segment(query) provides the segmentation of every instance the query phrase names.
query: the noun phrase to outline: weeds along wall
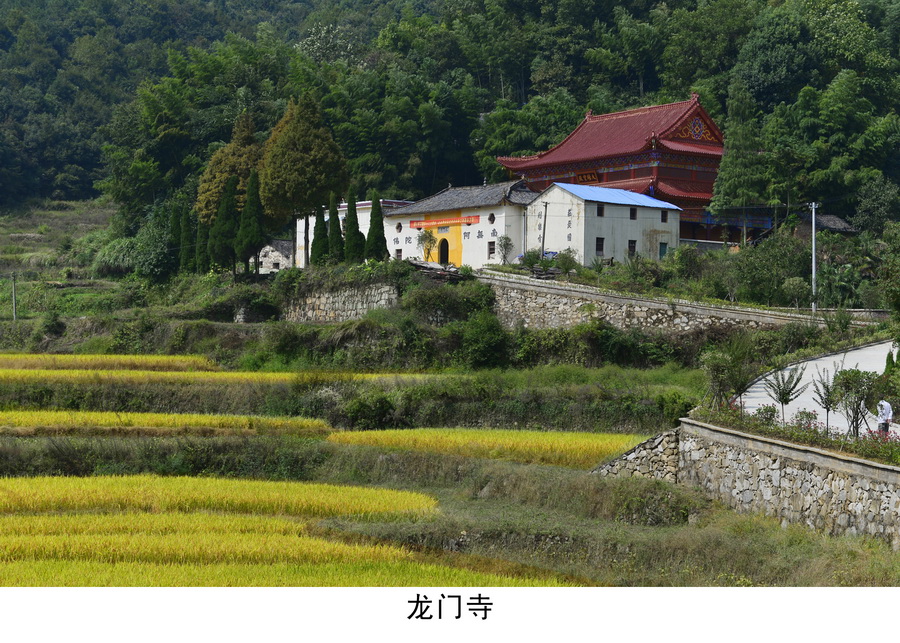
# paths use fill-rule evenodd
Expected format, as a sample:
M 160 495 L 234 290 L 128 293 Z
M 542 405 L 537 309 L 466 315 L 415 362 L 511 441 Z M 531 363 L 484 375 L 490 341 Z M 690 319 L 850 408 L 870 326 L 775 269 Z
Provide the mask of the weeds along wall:
M 533 329 L 568 327 L 600 319 L 622 329 L 668 329 L 676 331 L 737 327 L 754 329 L 779 326 L 794 322 L 809 322 L 808 316 L 785 313 L 776 313 L 737 307 L 719 307 L 683 301 L 633 297 L 599 291 L 590 287 L 497 273 L 483 273 L 477 278 L 493 288 L 495 295 L 495 312 L 505 327 L 512 328 L 520 324 Z
M 662 479 L 701 488 L 713 497 L 742 512 L 758 512 L 780 519 L 783 524 L 801 524 L 834 535 L 870 535 L 889 542 L 895 550 L 900 549 L 900 468 L 736 431 L 685 419 L 677 430 L 664 433 L 639 445 L 624 455 L 593 470 L 599 475 Z

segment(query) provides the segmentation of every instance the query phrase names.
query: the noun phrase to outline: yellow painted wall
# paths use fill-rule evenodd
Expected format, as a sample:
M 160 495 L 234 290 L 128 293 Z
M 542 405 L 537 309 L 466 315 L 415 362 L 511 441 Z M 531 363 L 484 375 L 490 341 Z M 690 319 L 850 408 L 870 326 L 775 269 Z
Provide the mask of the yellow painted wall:
M 447 233 L 439 233 L 437 227 L 429 228 L 434 234 L 438 242 L 438 244 L 432 254 L 432 261 L 438 261 L 439 244 L 442 239 L 447 239 L 449 248 L 448 261 L 458 266 L 462 266 L 462 230 L 463 224 L 451 224 Z M 446 211 L 435 214 L 425 215 L 424 220 L 428 221 L 434 220 L 458 218 L 463 216 L 461 211 Z

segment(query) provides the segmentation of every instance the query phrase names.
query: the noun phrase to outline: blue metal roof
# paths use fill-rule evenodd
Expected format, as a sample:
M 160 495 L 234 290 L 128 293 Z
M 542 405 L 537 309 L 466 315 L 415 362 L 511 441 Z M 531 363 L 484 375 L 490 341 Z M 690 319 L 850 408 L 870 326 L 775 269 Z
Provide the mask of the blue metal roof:
M 563 183 L 555 183 L 553 184 L 583 200 L 608 204 L 630 205 L 651 208 L 681 210 L 678 206 L 646 195 L 633 192 L 627 190 L 594 186 Z

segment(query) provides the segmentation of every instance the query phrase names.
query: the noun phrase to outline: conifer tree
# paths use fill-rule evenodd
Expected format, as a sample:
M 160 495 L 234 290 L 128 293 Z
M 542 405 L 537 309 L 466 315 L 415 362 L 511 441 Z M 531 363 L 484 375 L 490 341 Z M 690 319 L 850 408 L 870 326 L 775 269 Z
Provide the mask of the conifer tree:
M 208 251 L 208 244 L 210 229 L 210 225 L 198 220 L 195 245 L 195 269 L 197 273 L 202 274 L 209 272 L 210 268 L 210 261 Z
M 183 212 L 187 209 L 187 205 L 179 199 L 172 204 L 169 216 L 169 234 L 167 244 L 167 249 L 176 267 L 176 271 L 180 264 L 181 223 L 183 218 Z
M 266 213 L 274 218 L 271 228 L 278 228 L 293 219 L 292 234 L 296 236 L 296 221 L 299 216 L 304 218 L 304 248 L 306 265 L 310 260 L 309 227 L 308 218 L 319 204 L 324 203 L 329 193 L 346 184 L 346 165 L 343 155 L 322 118 L 317 103 L 310 97 L 302 97 L 296 102 L 292 101 L 265 144 L 260 172 L 260 194 Z
M 345 224 L 346 235 L 345 242 L 345 262 L 352 264 L 358 264 L 363 262 L 365 258 L 365 252 L 366 238 L 359 228 L 359 223 L 357 215 L 356 200 L 356 194 L 355 189 L 351 188 L 348 193 L 347 202 L 348 206 Z
M 262 148 L 254 138 L 255 126 L 249 114 L 243 113 L 236 119 L 233 128 L 231 141 L 212 155 L 200 179 L 195 210 L 199 220 L 210 224 L 216 216 L 225 186 L 231 176 L 238 176 L 238 181 L 235 196 L 238 212 L 244 207 L 247 183 L 251 171 L 256 168 L 262 155 Z
M 384 232 L 383 217 L 379 193 L 375 190 L 370 191 L 370 199 L 372 203 L 371 215 L 369 229 L 366 239 L 365 250 L 365 258 L 378 261 L 383 261 L 389 258 L 386 239 Z
M 180 225 L 179 258 L 179 267 L 181 271 L 188 272 L 194 272 L 196 264 L 196 250 L 195 246 L 196 236 L 196 221 L 191 209 L 186 206 L 182 210 L 182 216 Z
M 313 265 L 323 265 L 328 262 L 328 253 L 329 249 L 328 230 L 324 217 L 324 212 L 322 206 L 316 208 L 314 234 L 310 251 L 310 263 Z
M 341 230 L 341 226 L 338 211 L 337 197 L 335 193 L 331 193 L 329 208 L 328 236 L 329 244 L 329 258 L 332 263 L 343 263 L 345 259 L 345 254 L 344 239 Z
M 208 252 L 210 263 L 235 271 L 235 263 L 234 240 L 237 232 L 238 220 L 238 212 L 236 195 L 239 181 L 238 176 L 232 176 L 226 183 L 215 219 L 209 231 Z
M 258 256 L 255 265 L 257 274 L 259 269 L 258 253 L 265 244 L 267 239 L 262 227 L 262 205 L 260 199 L 258 174 L 255 169 L 250 175 L 247 186 L 247 198 L 245 206 L 241 212 L 239 228 L 234 243 L 234 250 L 237 258 L 244 262 L 245 273 L 250 274 L 250 257 Z

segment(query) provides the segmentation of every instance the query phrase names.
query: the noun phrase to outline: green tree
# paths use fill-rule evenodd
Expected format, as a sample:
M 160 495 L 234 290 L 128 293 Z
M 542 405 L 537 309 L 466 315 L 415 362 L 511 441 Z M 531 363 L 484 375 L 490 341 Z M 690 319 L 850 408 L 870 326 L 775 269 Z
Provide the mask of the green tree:
M 341 225 L 338 210 L 337 195 L 333 192 L 330 197 L 329 208 L 328 235 L 328 248 L 329 260 L 333 263 L 343 263 L 345 259 L 344 239 L 341 230 Z
M 310 96 L 304 96 L 290 103 L 284 115 L 275 127 L 265 145 L 260 173 L 260 194 L 265 210 L 273 215 L 279 226 L 293 220 L 292 233 L 296 240 L 296 220 L 300 215 L 304 218 L 304 257 L 307 266 L 310 258 L 308 217 L 327 199 L 330 192 L 337 192 L 346 182 L 346 164 L 342 153 L 322 120 L 317 103 Z
M 195 253 L 195 269 L 197 273 L 202 274 L 209 272 L 211 266 L 208 249 L 208 245 L 210 234 L 210 225 L 198 220 L 196 232 Z
M 870 371 L 862 371 L 858 369 L 844 369 L 834 374 L 834 382 L 838 403 L 837 408 L 847 420 L 850 435 L 859 438 L 859 431 L 865 420 L 867 412 L 866 405 L 868 399 L 874 388 L 878 378 L 878 374 Z
M 323 208 L 320 205 L 315 212 L 315 225 L 310 256 L 310 261 L 312 265 L 323 265 L 327 263 L 329 258 L 329 247 L 328 228 L 325 221 Z
M 211 264 L 225 268 L 229 268 L 234 272 L 236 267 L 234 246 L 234 242 L 237 232 L 239 213 L 237 205 L 237 192 L 239 180 L 237 176 L 233 176 L 228 179 L 223 190 L 216 216 L 209 230 L 208 253 Z
M 234 243 L 234 251 L 237 258 L 244 262 L 245 273 L 250 273 L 250 257 L 257 257 L 255 264 L 257 274 L 259 269 L 258 253 L 267 241 L 262 222 L 263 217 L 262 206 L 259 194 L 259 182 L 257 170 L 253 170 L 250 175 L 247 186 L 247 195 L 246 202 L 241 213 L 238 231 Z
M 741 212 L 740 208 L 765 202 L 766 184 L 761 142 L 759 135 L 760 126 L 757 109 L 749 93 L 741 81 L 737 80 L 731 84 L 728 102 L 728 116 L 725 137 L 725 151 L 714 186 L 714 195 L 709 209 L 718 214 Z
M 348 206 L 345 224 L 346 231 L 345 248 L 345 259 L 347 263 L 354 264 L 358 264 L 363 262 L 365 258 L 365 249 L 366 239 L 365 234 L 361 232 L 357 215 L 356 198 L 355 189 L 351 188 L 348 194 L 347 201 Z
M 768 377 L 764 379 L 763 383 L 769 397 L 781 405 L 782 415 L 782 423 L 786 423 L 785 414 L 785 405 L 789 404 L 799 397 L 808 387 L 809 383 L 799 386 L 805 372 L 805 367 L 795 368 L 781 370 L 777 371 Z
M 601 47 L 586 50 L 586 57 L 588 61 L 598 66 L 612 77 L 618 76 L 637 79 L 639 97 L 643 98 L 645 91 L 645 79 L 649 76 L 655 74 L 656 64 L 662 52 L 663 42 L 658 25 L 637 19 L 623 6 L 615 6 L 613 10 L 615 29 L 604 34 L 601 40 Z
M 417 237 L 417 247 L 421 248 L 423 252 L 423 259 L 426 261 L 432 261 L 431 255 L 438 242 L 436 237 L 430 229 L 424 228 L 419 233 Z
M 225 187 L 232 176 L 237 177 L 238 181 L 235 193 L 237 211 L 243 209 L 246 198 L 247 183 L 251 173 L 257 166 L 262 154 L 261 147 L 254 138 L 255 128 L 252 118 L 248 113 L 242 113 L 235 122 L 230 142 L 215 152 L 210 159 L 200 179 L 195 209 L 200 220 L 209 224 L 216 216 Z
M 497 241 L 497 249 L 500 255 L 502 264 L 505 265 L 508 263 L 509 257 L 514 247 L 514 241 L 507 235 L 501 235 Z
M 842 369 L 836 362 L 834 365 L 834 374 L 830 376 L 827 368 L 823 371 L 819 371 L 817 366 L 817 374 L 813 379 L 814 397 L 817 402 L 826 412 L 826 433 L 830 431 L 830 413 L 836 409 L 838 404 L 838 393 L 834 383 L 834 376 Z
M 900 189 L 896 184 L 879 173 L 861 186 L 858 193 L 858 204 L 854 215 L 850 221 L 858 231 L 868 231 L 877 235 L 881 234 L 887 221 L 900 219 Z
M 197 231 L 197 222 L 191 208 L 186 207 L 182 209 L 182 217 L 180 227 L 181 235 L 179 245 L 179 266 L 181 271 L 186 272 L 194 272 L 196 267 L 196 250 L 195 246 Z
M 384 227 L 380 195 L 377 191 L 373 190 L 369 197 L 372 203 L 369 231 L 366 238 L 365 253 L 365 258 L 377 261 L 386 261 L 389 257 L 386 238 L 384 232 Z

